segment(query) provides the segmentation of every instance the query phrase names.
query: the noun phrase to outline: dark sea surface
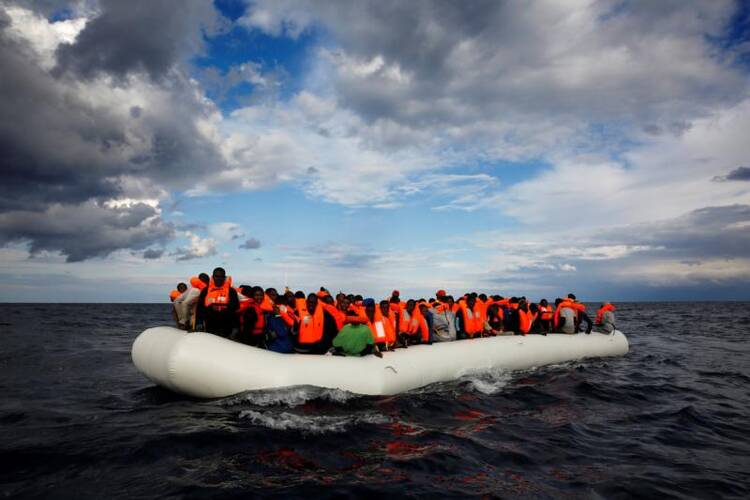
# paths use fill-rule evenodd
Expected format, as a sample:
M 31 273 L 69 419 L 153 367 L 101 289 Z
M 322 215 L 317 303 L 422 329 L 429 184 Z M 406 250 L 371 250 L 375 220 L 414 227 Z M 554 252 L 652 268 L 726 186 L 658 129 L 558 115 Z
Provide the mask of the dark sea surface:
M 170 305 L 0 305 L 0 496 L 79 498 L 307 496 L 357 496 L 381 494 L 436 497 L 473 495 L 533 498 L 749 498 L 750 489 L 750 303 L 632 303 L 619 305 L 618 325 L 628 336 L 632 349 L 626 357 L 583 361 L 517 373 L 489 373 L 392 397 L 359 397 L 338 391 L 303 388 L 245 394 L 214 401 L 191 400 L 156 387 L 137 372 L 130 359 L 130 348 L 137 334 L 147 327 L 170 323 Z

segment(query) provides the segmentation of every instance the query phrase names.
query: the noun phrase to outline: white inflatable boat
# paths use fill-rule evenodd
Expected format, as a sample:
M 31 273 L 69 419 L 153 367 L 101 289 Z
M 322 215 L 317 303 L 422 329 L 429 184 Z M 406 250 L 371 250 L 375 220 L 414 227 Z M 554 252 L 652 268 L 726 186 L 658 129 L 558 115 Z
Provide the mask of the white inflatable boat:
M 519 370 L 586 358 L 625 355 L 630 348 L 626 338 L 619 330 L 610 335 L 597 333 L 569 335 L 561 334 L 518 336 L 503 336 L 415 346 L 386 353 L 380 358 L 371 355 L 360 358 L 276 353 L 248 346 L 207 333 L 190 333 L 170 327 L 156 327 L 144 331 L 136 339 L 132 348 L 132 359 L 138 370 L 155 383 L 176 392 L 199 398 L 219 398 L 250 390 L 271 389 L 303 385 L 337 389 L 365 395 L 392 395 L 435 383 L 453 380 L 465 375 L 494 369 Z

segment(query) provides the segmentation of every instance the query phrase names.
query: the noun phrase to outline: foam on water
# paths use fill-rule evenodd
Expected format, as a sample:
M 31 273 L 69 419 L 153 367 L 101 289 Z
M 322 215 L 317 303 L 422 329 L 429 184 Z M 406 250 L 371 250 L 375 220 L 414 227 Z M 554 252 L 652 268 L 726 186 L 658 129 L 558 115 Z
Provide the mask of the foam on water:
M 305 415 L 289 412 L 267 412 L 252 410 L 240 411 L 239 418 L 248 420 L 253 424 L 275 430 L 293 430 L 312 434 L 341 433 L 353 426 L 364 424 L 382 424 L 387 423 L 391 420 L 382 414 L 372 413 L 341 415 L 334 416 L 330 415 Z
M 323 400 L 342 404 L 362 396 L 339 389 L 330 389 L 311 386 L 296 386 L 284 388 L 253 391 L 249 391 L 220 400 L 219 405 L 224 406 L 231 406 L 249 404 L 262 407 L 277 406 L 296 407 L 315 400 Z
M 467 376 L 459 380 L 459 382 L 464 382 L 463 387 L 471 392 L 477 392 L 486 395 L 490 395 L 495 394 L 501 391 L 509 384 L 513 377 L 512 373 L 505 371 L 494 370 L 483 373 Z

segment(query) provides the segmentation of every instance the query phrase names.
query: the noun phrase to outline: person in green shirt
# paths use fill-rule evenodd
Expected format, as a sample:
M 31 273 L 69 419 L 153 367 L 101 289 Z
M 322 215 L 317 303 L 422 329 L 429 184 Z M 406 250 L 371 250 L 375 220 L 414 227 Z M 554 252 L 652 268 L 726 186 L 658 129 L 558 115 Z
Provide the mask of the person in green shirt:
M 362 356 L 372 354 L 382 358 L 382 354 L 375 344 L 371 329 L 365 324 L 345 324 L 333 340 L 333 348 L 335 354 L 350 356 Z M 374 299 L 367 299 L 362 303 L 366 308 L 370 300 L 374 306 Z

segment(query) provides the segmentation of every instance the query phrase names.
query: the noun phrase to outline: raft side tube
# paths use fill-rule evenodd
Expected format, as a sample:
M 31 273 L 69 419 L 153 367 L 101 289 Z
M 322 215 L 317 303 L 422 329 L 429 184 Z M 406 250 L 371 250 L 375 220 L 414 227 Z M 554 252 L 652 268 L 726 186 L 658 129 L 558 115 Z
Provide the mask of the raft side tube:
M 180 393 L 199 398 L 220 398 L 251 390 L 273 389 L 302 385 L 309 385 L 367 395 L 392 395 L 435 383 L 454 380 L 462 376 L 494 369 L 519 370 L 591 357 L 617 356 L 627 354 L 629 347 L 626 337 L 618 331 L 611 335 L 598 333 L 569 335 L 561 334 L 518 336 L 502 336 L 414 346 L 385 353 L 383 359 L 373 356 L 357 357 L 281 354 L 245 345 L 207 333 L 189 333 L 170 327 L 157 327 L 146 330 L 135 340 L 132 350 L 133 361 L 138 370 L 155 383 Z

